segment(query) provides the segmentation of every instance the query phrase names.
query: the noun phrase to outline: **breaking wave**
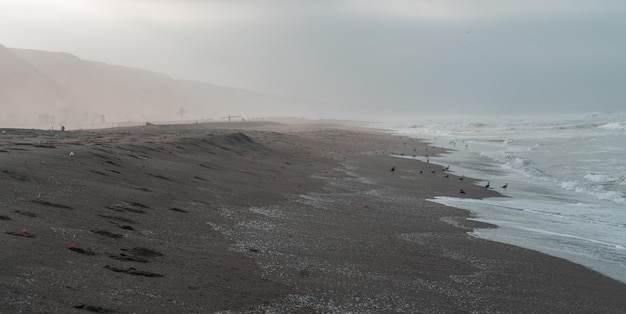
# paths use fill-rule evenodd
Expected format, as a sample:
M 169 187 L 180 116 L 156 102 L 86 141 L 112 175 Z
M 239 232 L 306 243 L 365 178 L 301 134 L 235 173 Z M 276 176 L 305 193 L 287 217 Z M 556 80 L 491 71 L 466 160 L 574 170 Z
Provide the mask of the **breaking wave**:
M 612 130 L 626 130 L 626 122 L 610 122 L 612 123 L 608 123 L 601 125 L 599 125 L 598 128 Z

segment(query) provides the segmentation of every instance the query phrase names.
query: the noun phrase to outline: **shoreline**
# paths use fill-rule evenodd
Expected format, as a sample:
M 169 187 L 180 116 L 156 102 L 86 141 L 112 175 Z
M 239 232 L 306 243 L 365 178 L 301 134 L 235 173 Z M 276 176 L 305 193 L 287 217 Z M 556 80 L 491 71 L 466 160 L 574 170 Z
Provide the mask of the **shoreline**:
M 473 234 L 483 239 L 505 243 L 537 251 L 565 259 L 592 269 L 621 282 L 626 283 L 626 265 L 616 264 L 621 255 L 614 255 L 612 259 L 607 259 L 606 251 L 596 252 L 594 245 L 605 246 L 610 250 L 614 244 L 590 237 L 585 239 L 586 234 L 574 229 L 560 228 L 559 224 L 567 222 L 554 220 L 549 217 L 538 216 L 534 209 L 552 205 L 534 200 L 535 207 L 526 207 L 518 201 L 527 201 L 533 197 L 519 190 L 520 183 L 515 180 L 511 175 L 489 173 L 489 170 L 463 167 L 473 163 L 480 164 L 486 164 L 493 161 L 483 156 L 471 156 L 477 154 L 476 150 L 469 152 L 454 148 L 450 148 L 447 154 L 433 158 L 436 164 L 445 165 L 452 164 L 455 175 L 465 174 L 471 177 L 485 176 L 491 180 L 483 179 L 484 183 L 490 180 L 496 191 L 503 191 L 504 195 L 494 198 L 489 198 L 482 201 L 465 201 L 459 198 L 451 197 L 437 197 L 433 201 L 441 204 L 471 211 L 477 215 L 476 221 L 496 224 L 499 228 L 480 230 L 476 230 Z M 425 137 L 421 139 L 433 145 L 444 145 L 446 141 L 445 137 L 437 139 Z M 499 186 L 506 182 L 512 181 L 514 188 L 505 191 Z M 543 219 L 547 222 L 551 221 L 553 225 L 536 226 L 535 219 Z M 507 176 L 509 180 L 503 180 L 499 177 Z M 560 206 L 568 206 L 566 202 Z
M 486 312 L 617 312 L 626 307 L 626 285 L 568 261 L 510 245 L 473 238 L 467 231 L 488 225 L 470 220 L 469 211 L 443 206 L 426 200 L 437 195 L 457 196 L 460 183 L 470 197 L 496 195 L 480 186 L 444 177 L 439 165 L 421 164 L 427 173 L 420 175 L 413 161 L 388 156 L 391 151 L 409 154 L 428 147 L 426 143 L 369 129 L 335 125 L 285 125 L 265 123 L 213 126 L 209 124 L 67 132 L 24 131 L 17 135 L 2 135 L 0 181 L 4 192 L 0 226 L 7 254 L 1 258 L 0 306 L 11 311 L 83 312 L 90 309 L 109 310 L 116 313 L 162 311 L 187 312 L 381 312 L 447 312 L 460 310 Z

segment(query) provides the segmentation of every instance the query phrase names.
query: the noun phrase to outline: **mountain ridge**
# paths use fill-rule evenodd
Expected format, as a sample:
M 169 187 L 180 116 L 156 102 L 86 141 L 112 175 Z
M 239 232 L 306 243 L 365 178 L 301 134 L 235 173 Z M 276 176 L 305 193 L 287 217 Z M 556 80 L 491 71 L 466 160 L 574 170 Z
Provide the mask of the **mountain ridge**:
M 0 104 L 4 109 L 0 116 L 0 126 L 23 127 L 53 127 L 68 126 L 76 128 L 114 126 L 121 123 L 137 123 L 197 119 L 217 119 L 231 114 L 249 117 L 280 116 L 301 116 L 305 107 L 319 108 L 319 102 L 290 98 L 233 87 L 226 87 L 204 82 L 184 79 L 175 79 L 163 73 L 132 67 L 108 64 L 103 62 L 86 60 L 66 52 L 53 52 L 29 49 L 11 48 L 0 45 Z M 187 114 L 180 115 L 180 107 Z

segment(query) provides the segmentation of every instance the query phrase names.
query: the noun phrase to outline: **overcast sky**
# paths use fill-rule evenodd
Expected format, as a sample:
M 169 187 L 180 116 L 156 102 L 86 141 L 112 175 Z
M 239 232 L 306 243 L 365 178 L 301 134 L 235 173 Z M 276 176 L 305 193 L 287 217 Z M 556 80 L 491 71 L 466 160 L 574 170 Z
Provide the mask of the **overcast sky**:
M 443 115 L 458 113 L 512 113 L 626 111 L 626 0 L 526 0 L 522 1 L 446 0 L 316 0 L 312 1 L 278 0 L 0 0 L 0 44 L 10 47 L 69 52 L 81 58 L 163 72 L 175 78 L 196 80 L 280 95 L 326 101 L 360 113 L 419 113 Z

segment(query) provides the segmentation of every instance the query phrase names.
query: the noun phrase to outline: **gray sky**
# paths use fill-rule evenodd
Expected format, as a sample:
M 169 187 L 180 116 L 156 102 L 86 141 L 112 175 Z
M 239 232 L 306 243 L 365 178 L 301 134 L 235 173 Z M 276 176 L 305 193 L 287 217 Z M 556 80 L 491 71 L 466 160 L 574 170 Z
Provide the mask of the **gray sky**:
M 327 101 L 365 115 L 378 116 L 382 113 L 398 116 L 419 113 L 442 115 L 461 113 L 512 113 L 626 111 L 626 2 L 621 0 L 526 0 L 522 1 L 446 0 L 318 0 L 312 1 L 274 0 L 0 0 L 0 43 L 9 47 L 68 52 L 85 59 L 163 72 L 175 78 L 190 79 L 286 96 Z

